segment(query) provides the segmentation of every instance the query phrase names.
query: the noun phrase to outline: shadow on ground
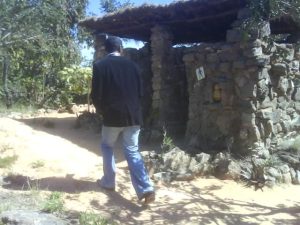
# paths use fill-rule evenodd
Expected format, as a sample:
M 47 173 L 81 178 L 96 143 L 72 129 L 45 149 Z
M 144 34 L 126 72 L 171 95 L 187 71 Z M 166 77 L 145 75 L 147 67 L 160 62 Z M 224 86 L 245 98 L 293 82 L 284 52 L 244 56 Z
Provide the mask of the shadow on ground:
M 188 183 L 190 191 L 186 192 L 185 188 L 176 188 L 176 192 L 172 193 L 175 195 L 182 193 L 187 197 L 175 201 L 172 195 L 161 195 L 159 201 L 150 207 L 144 207 L 139 204 L 135 204 L 135 201 L 130 200 L 123 197 L 122 190 L 128 188 L 123 184 L 119 184 L 118 189 L 122 192 L 111 192 L 99 189 L 95 182 L 79 180 L 73 179 L 70 174 L 64 178 L 52 177 L 34 180 L 24 176 L 9 176 L 3 180 L 8 183 L 2 187 L 13 190 L 29 190 L 37 184 L 40 190 L 59 191 L 69 193 L 90 192 L 88 191 L 98 192 L 102 192 L 107 195 L 108 199 L 106 202 L 102 202 L 96 198 L 90 201 L 90 205 L 96 210 L 109 213 L 114 221 L 129 225 L 160 224 L 220 224 L 249 225 L 260 224 L 264 222 L 270 222 L 267 224 L 282 225 L 295 225 L 300 224 L 300 202 L 293 202 L 294 206 L 277 205 L 273 207 L 259 203 L 248 201 L 239 201 L 231 199 L 220 198 L 214 194 L 215 191 L 222 189 L 222 186 L 215 185 L 207 186 L 201 189 Z M 282 215 L 288 216 L 288 219 L 280 216 Z
M 40 131 L 63 138 L 69 141 L 98 155 L 101 155 L 100 148 L 100 141 L 101 135 L 99 131 L 95 131 L 94 129 L 80 128 L 76 126 L 76 122 L 77 118 L 72 115 L 60 118 L 58 117 L 42 117 L 26 119 L 22 119 L 16 120 L 23 123 L 29 126 L 36 131 Z M 116 145 L 117 152 L 115 150 L 116 161 L 123 161 L 124 157 L 122 152 L 121 141 L 119 140 Z M 141 151 L 148 149 L 153 149 L 158 147 L 158 144 L 152 144 L 154 145 L 147 144 L 143 144 L 145 145 L 141 145 Z

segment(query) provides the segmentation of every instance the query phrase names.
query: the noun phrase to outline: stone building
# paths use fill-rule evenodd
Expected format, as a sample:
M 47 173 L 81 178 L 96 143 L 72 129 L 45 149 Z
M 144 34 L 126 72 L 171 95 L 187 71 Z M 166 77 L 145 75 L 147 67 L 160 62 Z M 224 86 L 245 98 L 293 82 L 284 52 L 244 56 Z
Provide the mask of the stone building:
M 288 17 L 266 22 L 245 32 L 240 29 L 241 25 L 250 15 L 243 0 L 206 0 L 198 1 L 193 0 L 179 2 L 164 6 L 156 6 L 146 5 L 136 8 L 126 9 L 113 14 L 108 14 L 103 17 L 89 18 L 80 22 L 81 26 L 86 27 L 94 33 L 95 41 L 95 60 L 105 55 L 103 44 L 106 34 L 143 41 L 147 44 L 141 49 L 126 49 L 125 54 L 141 66 L 146 93 L 144 99 L 144 115 L 147 126 L 154 128 L 164 126 L 170 135 L 185 137 L 187 143 L 200 151 L 220 151 L 227 150 L 241 153 L 248 153 L 258 149 L 260 154 L 267 154 L 270 149 L 278 144 L 286 135 L 295 135 L 300 127 L 300 75 L 299 71 L 300 49 L 296 43 L 299 36 L 299 25 Z M 281 34 L 290 36 L 279 43 L 267 41 L 266 36 Z

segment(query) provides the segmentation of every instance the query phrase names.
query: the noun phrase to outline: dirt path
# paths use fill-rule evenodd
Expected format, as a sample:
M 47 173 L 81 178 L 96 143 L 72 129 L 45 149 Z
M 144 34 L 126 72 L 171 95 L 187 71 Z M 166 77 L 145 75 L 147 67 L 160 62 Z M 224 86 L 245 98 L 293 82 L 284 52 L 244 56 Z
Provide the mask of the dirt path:
M 0 118 L 0 146 L 6 146 L 7 151 L 13 151 L 19 158 L 11 169 L 0 169 L 0 176 L 11 176 L 11 184 L 0 186 L 0 201 L 1 195 L 9 196 L 9 193 L 23 193 L 25 182 L 36 183 L 40 191 L 56 191 L 65 192 L 64 198 L 66 210 L 78 212 L 90 211 L 110 218 L 120 224 L 234 224 L 296 224 L 300 224 L 300 186 L 280 186 L 271 190 L 266 188 L 264 192 L 254 190 L 232 181 L 222 181 L 215 179 L 198 179 L 191 182 L 175 182 L 168 186 L 157 185 L 157 200 L 150 208 L 143 208 L 138 202 L 131 184 L 126 164 L 121 153 L 117 153 L 118 180 L 116 193 L 105 192 L 96 187 L 95 182 L 102 174 L 102 160 L 98 150 L 100 135 L 88 130 L 74 129 L 75 117 L 68 114 L 48 114 L 47 118 L 15 120 L 6 118 Z M 54 127 L 46 127 L 42 125 L 46 121 L 51 121 Z M 37 163 L 44 164 L 37 168 L 33 168 Z M 3 206 L 5 202 L 0 202 Z

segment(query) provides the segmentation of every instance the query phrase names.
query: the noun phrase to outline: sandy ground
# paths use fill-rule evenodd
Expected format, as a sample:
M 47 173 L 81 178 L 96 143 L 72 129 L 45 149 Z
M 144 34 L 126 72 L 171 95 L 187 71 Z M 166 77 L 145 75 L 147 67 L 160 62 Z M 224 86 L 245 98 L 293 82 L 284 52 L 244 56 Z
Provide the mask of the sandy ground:
M 17 175 L 10 185 L 4 185 L 0 190 L 4 194 L 11 192 L 24 191 L 24 183 L 36 184 L 41 191 L 58 191 L 65 192 L 65 206 L 67 210 L 80 212 L 89 211 L 111 218 L 119 224 L 139 225 L 138 224 L 242 224 L 248 225 L 257 224 L 296 224 L 300 224 L 300 186 L 284 186 L 256 191 L 233 181 L 223 181 L 215 179 L 197 179 L 190 182 L 175 182 L 169 185 L 156 184 L 157 200 L 149 207 L 145 208 L 138 202 L 131 184 L 126 162 L 121 153 L 120 149 L 116 152 L 118 172 L 117 181 L 117 192 L 107 192 L 100 189 L 96 186 L 95 181 L 102 176 L 102 160 L 99 150 L 100 135 L 88 130 L 74 128 L 76 118 L 69 114 L 48 114 L 46 120 L 53 123 L 55 127 L 47 128 L 41 124 L 45 122 L 44 118 L 15 120 L 7 118 L 0 118 L 0 145 L 4 146 L 18 156 L 18 160 L 11 169 L 0 169 L 0 175 Z M 41 162 L 45 165 L 38 168 L 33 168 L 33 163 Z M 144 146 L 142 150 L 151 150 Z

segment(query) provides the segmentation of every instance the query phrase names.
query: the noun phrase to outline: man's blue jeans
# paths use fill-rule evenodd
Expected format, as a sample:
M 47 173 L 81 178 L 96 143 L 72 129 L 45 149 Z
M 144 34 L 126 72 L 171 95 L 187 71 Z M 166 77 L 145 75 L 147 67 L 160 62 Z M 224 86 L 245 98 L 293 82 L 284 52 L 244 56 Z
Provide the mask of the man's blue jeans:
M 132 184 L 136 192 L 139 199 L 141 199 L 144 193 L 154 191 L 154 189 L 151 181 L 150 181 L 148 173 L 144 165 L 144 162 L 139 151 L 138 141 L 140 129 L 140 126 L 120 127 L 110 127 L 102 126 L 102 136 L 101 147 L 103 159 L 103 169 L 104 175 L 100 181 L 100 185 L 105 188 L 115 188 L 115 162 L 113 150 L 115 144 L 117 140 L 120 133 L 122 133 L 123 151 L 128 164 L 129 169 L 131 178 Z

